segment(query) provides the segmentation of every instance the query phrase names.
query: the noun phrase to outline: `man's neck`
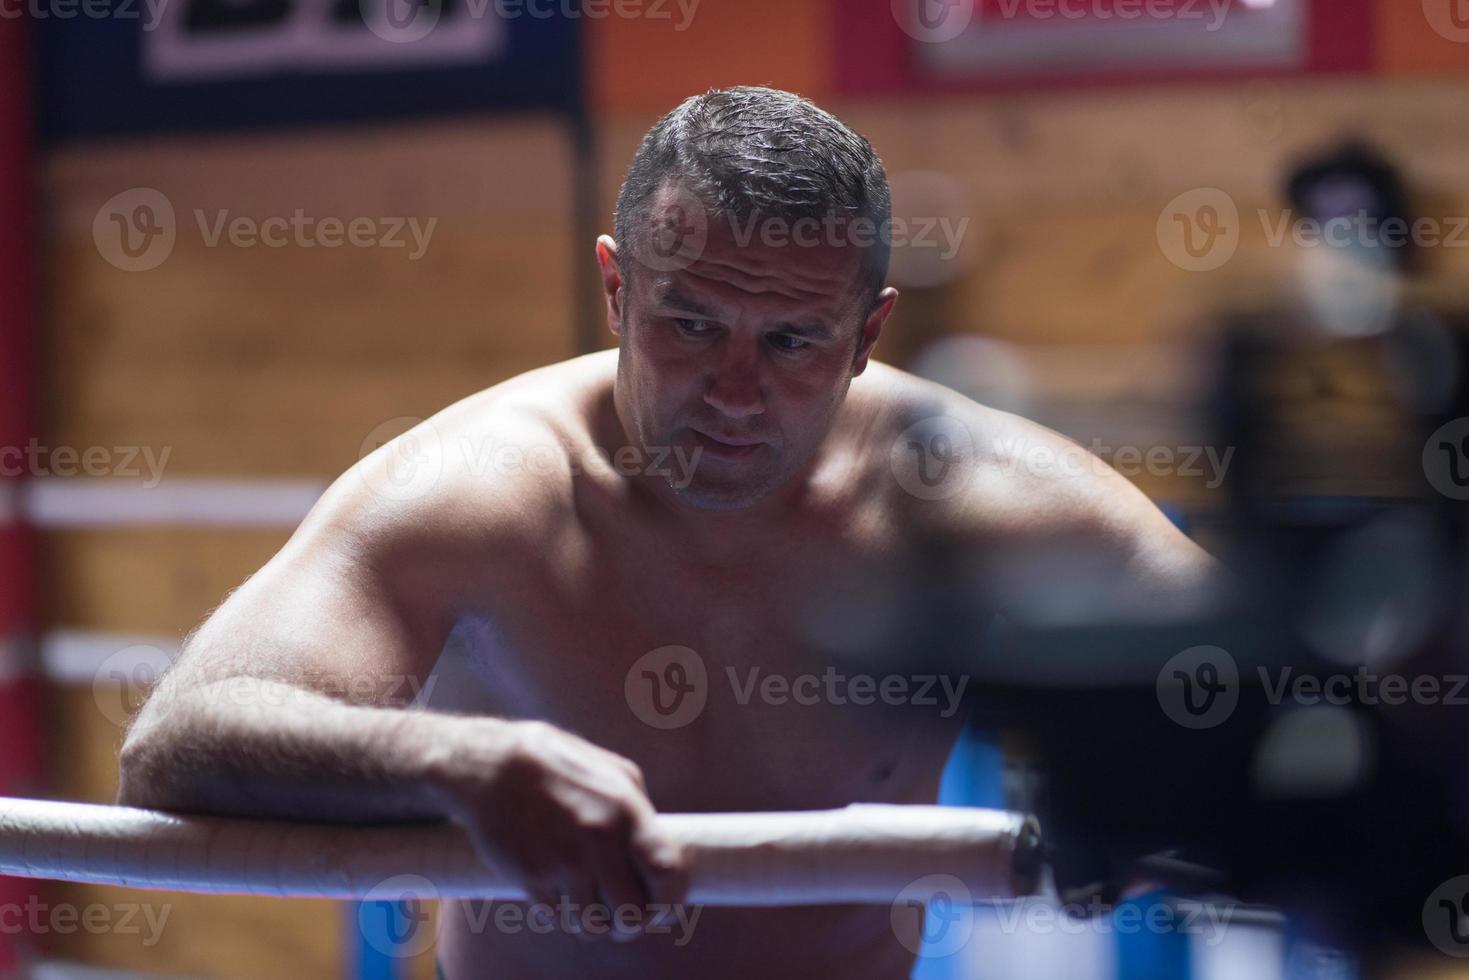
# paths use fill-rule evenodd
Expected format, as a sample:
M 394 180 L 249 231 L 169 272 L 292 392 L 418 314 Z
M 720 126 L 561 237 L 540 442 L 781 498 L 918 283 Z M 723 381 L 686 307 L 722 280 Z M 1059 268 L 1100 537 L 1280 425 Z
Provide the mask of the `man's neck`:
M 726 509 L 696 506 L 678 494 L 663 477 L 641 471 L 623 476 L 634 500 L 666 527 L 670 536 L 678 542 L 680 556 L 698 563 L 725 566 L 752 563 L 768 558 L 780 542 L 791 538 L 802 517 L 809 509 L 810 483 L 818 462 L 815 458 L 776 491 L 748 505 Z M 613 452 L 626 446 L 641 454 L 641 441 L 611 392 L 603 405 L 603 427 Z

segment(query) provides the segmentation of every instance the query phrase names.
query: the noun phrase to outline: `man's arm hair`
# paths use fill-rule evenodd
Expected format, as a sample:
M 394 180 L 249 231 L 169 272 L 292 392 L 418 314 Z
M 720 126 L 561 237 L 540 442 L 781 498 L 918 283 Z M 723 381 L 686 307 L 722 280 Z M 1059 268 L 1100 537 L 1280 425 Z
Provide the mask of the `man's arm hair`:
M 444 582 L 433 580 L 429 523 L 444 500 L 428 499 L 408 505 L 387 505 L 371 491 L 370 479 L 391 464 L 387 450 L 362 461 L 334 484 L 282 550 L 222 604 L 192 636 L 132 725 L 120 756 L 120 804 L 268 818 L 339 821 L 397 820 L 443 816 L 440 789 L 454 765 L 465 765 L 465 746 L 490 746 L 506 737 L 508 724 L 497 719 L 450 716 L 405 709 L 426 683 L 452 623 L 445 604 L 452 601 Z

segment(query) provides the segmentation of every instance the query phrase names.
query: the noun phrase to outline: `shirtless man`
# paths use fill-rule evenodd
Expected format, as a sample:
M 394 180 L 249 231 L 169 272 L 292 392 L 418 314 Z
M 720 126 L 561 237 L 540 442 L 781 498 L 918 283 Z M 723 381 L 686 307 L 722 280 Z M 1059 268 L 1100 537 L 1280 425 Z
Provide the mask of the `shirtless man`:
M 284 548 L 202 624 L 140 715 L 121 753 L 121 803 L 169 809 L 326 821 L 458 820 L 485 859 L 549 906 L 650 909 L 680 899 L 687 879 L 683 855 L 651 823 L 655 812 L 815 809 L 857 802 L 932 803 L 963 713 L 828 686 L 833 664 L 847 676 L 901 674 L 901 665 L 840 660 L 845 639 L 821 640 L 822 611 L 841 625 L 844 582 L 879 581 L 925 541 L 1019 556 L 1082 554 L 1074 582 L 1016 572 L 973 603 L 1022 620 L 1059 588 L 1113 610 L 1171 603 L 1201 587 L 1212 563 L 1128 483 L 1058 435 L 869 359 L 898 293 L 883 287 L 888 249 L 845 221 L 888 219 L 887 178 L 867 142 L 813 104 L 781 91 L 740 87 L 690 99 L 649 131 L 619 199 L 616 234 L 595 244 L 616 349 L 535 370 L 463 400 L 359 462 L 332 486 Z M 621 916 L 609 942 L 584 942 L 591 929 L 505 929 L 477 903 L 444 903 L 438 953 L 445 977 L 905 977 L 913 967 L 912 936 L 896 936 L 887 908 L 703 909 L 694 929 L 654 929 L 651 916 Z M 451 649 L 464 669 L 410 711 Z M 671 695 L 702 698 L 696 712 L 660 719 Z

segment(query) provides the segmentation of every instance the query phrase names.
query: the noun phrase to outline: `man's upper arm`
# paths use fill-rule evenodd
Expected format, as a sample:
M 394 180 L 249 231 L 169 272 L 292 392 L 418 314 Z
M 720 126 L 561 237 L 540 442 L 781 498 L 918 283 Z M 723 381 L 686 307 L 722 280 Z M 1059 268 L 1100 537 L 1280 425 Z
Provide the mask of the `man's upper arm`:
M 452 627 L 452 608 L 469 583 L 464 566 L 468 554 L 489 555 L 501 550 L 514 535 L 505 532 L 516 510 L 507 498 L 526 492 L 513 478 L 477 478 L 469 485 L 461 461 L 419 459 L 420 464 L 438 464 L 438 478 L 420 494 L 387 493 L 402 455 L 391 442 L 347 471 L 331 486 L 282 550 L 235 592 L 192 634 L 178 663 L 165 677 L 154 700 L 240 677 L 293 685 L 357 704 L 406 705 L 423 686 Z
M 1120 612 L 1147 619 L 1176 617 L 1204 610 L 1213 604 L 1221 570 L 1216 560 L 1183 533 L 1165 514 L 1132 483 L 1099 460 L 1095 486 L 1078 505 L 1083 526 L 1101 547 L 1117 555 L 1117 576 L 1096 583 L 1102 594 L 1115 596 Z
M 1140 490 L 1091 452 L 1040 425 L 976 406 L 971 425 L 984 436 L 976 441 L 975 477 L 960 503 L 961 519 L 993 554 L 1003 612 L 1018 622 L 1044 623 L 1176 618 L 1206 609 L 1214 600 L 1220 577 L 1219 563 L 1178 529 Z
M 332 488 L 280 552 L 233 592 L 190 637 L 179 661 L 166 676 L 157 696 L 164 698 L 225 680 L 248 678 L 287 684 L 358 704 L 407 703 L 432 668 L 435 656 L 429 611 L 400 593 L 387 573 L 381 543 L 368 531 L 371 508 L 345 485 L 346 476 Z M 392 530 L 379 524 L 379 533 Z

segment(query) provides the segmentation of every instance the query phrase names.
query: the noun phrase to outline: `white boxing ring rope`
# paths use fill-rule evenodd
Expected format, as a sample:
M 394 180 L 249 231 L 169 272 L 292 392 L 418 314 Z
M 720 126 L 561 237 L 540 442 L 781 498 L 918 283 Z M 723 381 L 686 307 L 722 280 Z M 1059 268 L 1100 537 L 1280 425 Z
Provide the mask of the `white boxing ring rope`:
M 0 798 L 0 875 L 184 892 L 345 899 L 401 898 L 522 900 L 526 894 L 482 864 L 466 834 L 455 825 L 342 826 L 184 816 L 131 808 Z M 659 823 L 688 850 L 691 878 L 688 903 L 718 906 L 769 906 L 890 903 L 900 897 L 923 901 L 942 891 L 952 898 L 956 880 L 979 902 L 1029 895 L 1034 886 L 1030 865 L 1039 842 L 1034 818 L 995 810 L 930 806 L 855 805 L 827 811 L 659 815 Z M 391 896 L 381 891 L 391 881 Z

